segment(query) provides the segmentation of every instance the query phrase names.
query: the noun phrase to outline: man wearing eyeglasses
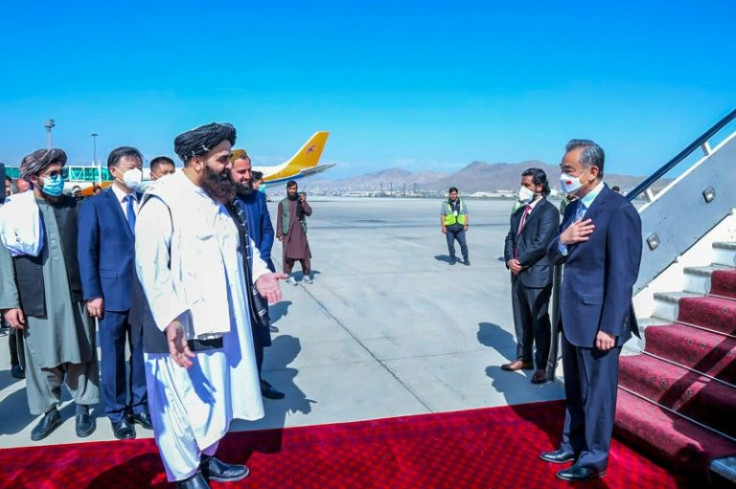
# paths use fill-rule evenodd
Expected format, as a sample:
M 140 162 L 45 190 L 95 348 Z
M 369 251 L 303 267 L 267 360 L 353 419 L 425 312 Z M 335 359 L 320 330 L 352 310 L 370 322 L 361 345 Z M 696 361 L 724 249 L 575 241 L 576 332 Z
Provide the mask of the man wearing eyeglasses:
M 60 401 L 61 385 L 65 383 L 76 404 L 76 433 L 79 438 L 89 436 L 97 428 L 88 408 L 99 401 L 99 377 L 93 325 L 84 306 L 77 254 L 77 200 L 62 194 L 64 183 L 62 168 L 67 159 L 65 152 L 59 149 L 40 149 L 26 156 L 20 166 L 21 179 L 30 184 L 32 191 L 13 197 L 7 205 L 14 212 L 4 212 L 0 224 L 2 243 L 0 247 L 0 307 L 5 321 L 23 335 L 26 365 L 27 397 L 31 414 L 43 416 L 31 433 L 31 439 L 37 441 L 47 437 L 63 422 L 57 407 Z

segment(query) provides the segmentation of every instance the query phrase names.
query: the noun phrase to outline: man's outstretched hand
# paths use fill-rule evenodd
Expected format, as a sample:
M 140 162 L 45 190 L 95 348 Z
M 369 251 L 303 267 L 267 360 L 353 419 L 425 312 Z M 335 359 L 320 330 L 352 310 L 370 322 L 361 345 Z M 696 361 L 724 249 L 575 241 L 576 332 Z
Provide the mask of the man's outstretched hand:
M 261 295 L 267 299 L 268 303 L 272 304 L 280 301 L 282 297 L 279 283 L 279 280 L 284 280 L 288 278 L 288 275 L 281 273 L 267 273 L 260 276 L 255 284 L 258 291 Z

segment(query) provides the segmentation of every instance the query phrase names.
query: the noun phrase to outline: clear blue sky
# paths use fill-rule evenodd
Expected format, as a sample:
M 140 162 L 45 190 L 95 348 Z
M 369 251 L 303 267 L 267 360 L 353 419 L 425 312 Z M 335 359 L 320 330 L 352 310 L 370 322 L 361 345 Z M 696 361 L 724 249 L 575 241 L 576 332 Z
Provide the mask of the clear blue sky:
M 274 164 L 291 155 L 316 129 L 332 132 L 322 160 L 340 164 L 331 174 L 336 177 L 392 167 L 454 171 L 473 161 L 514 162 L 530 159 L 558 163 L 565 142 L 572 137 L 595 138 L 606 150 L 610 172 L 647 174 L 665 162 L 736 105 L 736 1 L 647 0 L 606 2 L 580 1 L 497 2 L 431 1 L 320 2 L 178 1 L 80 2 L 5 2 L 0 31 L 0 159 L 14 167 L 25 154 L 45 145 L 44 120 L 55 118 L 54 145 L 66 149 L 75 165 L 92 161 L 92 132 L 98 132 L 98 159 L 120 144 L 137 146 L 145 155 L 172 154 L 173 137 L 183 131 L 209 121 L 231 121 L 239 131 L 238 144 L 252 152 L 256 164 Z

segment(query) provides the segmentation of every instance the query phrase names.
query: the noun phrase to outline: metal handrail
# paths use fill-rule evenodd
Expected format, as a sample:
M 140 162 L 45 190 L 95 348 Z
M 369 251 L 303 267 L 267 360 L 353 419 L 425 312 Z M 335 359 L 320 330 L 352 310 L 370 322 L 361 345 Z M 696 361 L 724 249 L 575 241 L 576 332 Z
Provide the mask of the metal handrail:
M 644 181 L 626 194 L 626 198 L 631 201 L 647 190 L 662 177 L 710 139 L 714 135 L 724 127 L 736 118 L 736 108 L 728 114 L 667 163 L 660 168 Z
M 644 401 L 656 406 L 661 409 L 673 415 L 686 420 L 694 424 L 703 429 L 736 443 L 736 438 L 729 435 L 705 424 L 674 409 L 649 398 L 644 395 L 634 391 L 631 389 L 619 384 L 617 387 L 622 390 Z

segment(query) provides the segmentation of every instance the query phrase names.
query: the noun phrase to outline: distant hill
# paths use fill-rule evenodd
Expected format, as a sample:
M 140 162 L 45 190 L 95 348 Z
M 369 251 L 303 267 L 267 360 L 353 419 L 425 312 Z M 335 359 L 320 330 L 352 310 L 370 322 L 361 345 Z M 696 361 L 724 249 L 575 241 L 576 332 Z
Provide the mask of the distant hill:
M 382 190 L 388 193 L 391 189 L 395 192 L 401 192 L 405 187 L 408 192 L 414 190 L 415 186 L 418 191 L 436 191 L 439 182 L 450 174 L 445 173 L 426 171 L 417 172 L 413 173 L 405 169 L 393 168 L 376 172 L 368 173 L 354 177 L 332 180 L 322 179 L 318 180 L 314 179 L 305 180 L 302 186 L 313 192 L 324 193 L 337 192 L 341 193 L 352 192 L 377 192 Z
M 379 192 L 379 191 L 401 193 L 405 188 L 407 192 L 444 192 L 451 186 L 457 186 L 461 194 L 469 194 L 477 192 L 495 192 L 501 190 L 515 191 L 519 186 L 521 173 L 527 168 L 534 167 L 543 169 L 547 174 L 553 188 L 558 188 L 559 167 L 534 160 L 529 160 L 517 163 L 497 163 L 491 164 L 480 161 L 474 161 L 456 172 L 450 173 L 423 171 L 413 173 L 404 169 L 394 168 L 365 174 L 353 177 L 333 180 L 305 180 L 303 186 L 316 193 Z M 646 178 L 642 177 L 606 173 L 604 180 L 611 186 L 618 185 L 624 190 L 631 189 Z

